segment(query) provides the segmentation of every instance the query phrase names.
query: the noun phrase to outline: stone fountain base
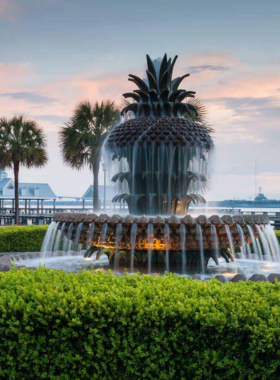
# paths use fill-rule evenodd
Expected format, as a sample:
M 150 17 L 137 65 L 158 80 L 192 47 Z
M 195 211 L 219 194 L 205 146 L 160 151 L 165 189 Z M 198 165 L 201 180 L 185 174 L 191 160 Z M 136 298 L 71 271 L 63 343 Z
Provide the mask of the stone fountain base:
M 182 218 L 174 216 L 167 218 L 160 217 L 150 218 L 144 215 L 138 218 L 131 215 L 124 217 L 116 214 L 112 216 L 80 213 L 63 213 L 55 215 L 54 219 L 63 236 L 89 247 L 84 257 L 90 257 L 95 251 L 97 260 L 103 254 L 107 254 L 109 262 L 114 262 L 117 256 L 118 265 L 127 266 L 132 265 L 136 267 L 147 267 L 149 260 L 152 265 L 160 266 L 167 265 L 166 261 L 169 260 L 168 265 L 175 267 L 184 265 L 189 268 L 207 266 L 211 257 L 217 265 L 220 257 L 229 262 L 234 260 L 235 248 L 240 247 L 244 244 L 252 243 L 253 239 L 258 238 L 262 227 L 269 224 L 269 219 L 262 215 L 236 215 L 232 216 L 226 215 L 221 217 L 214 215 L 208 218 L 202 215 L 195 219 L 188 215 Z M 77 239 L 78 230 L 79 234 Z

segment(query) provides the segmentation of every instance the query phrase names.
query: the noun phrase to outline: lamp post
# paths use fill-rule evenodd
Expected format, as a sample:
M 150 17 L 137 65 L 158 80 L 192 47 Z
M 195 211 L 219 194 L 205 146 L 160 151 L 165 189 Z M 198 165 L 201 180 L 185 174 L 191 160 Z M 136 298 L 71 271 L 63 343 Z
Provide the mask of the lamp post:
M 103 161 L 102 166 L 102 167 L 104 174 L 104 201 L 103 205 L 104 211 L 105 213 L 106 205 L 106 165 Z

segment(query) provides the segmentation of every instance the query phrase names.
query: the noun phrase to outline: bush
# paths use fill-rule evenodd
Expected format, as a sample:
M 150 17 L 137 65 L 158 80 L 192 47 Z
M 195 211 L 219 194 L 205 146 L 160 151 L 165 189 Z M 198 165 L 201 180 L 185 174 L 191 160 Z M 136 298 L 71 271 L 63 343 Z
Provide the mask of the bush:
M 76 274 L 40 268 L 37 272 L 24 269 L 0 274 L 0 377 L 8 379 L 280 379 L 280 284 L 243 282 L 222 284 L 215 280 L 204 282 L 169 275 L 162 277 L 131 275 L 120 277 L 100 272 L 83 272 Z
M 29 226 L 20 226 L 4 227 L 0 228 L 0 252 L 33 252 L 40 251 L 44 238 L 48 226 L 38 226 L 33 225 Z

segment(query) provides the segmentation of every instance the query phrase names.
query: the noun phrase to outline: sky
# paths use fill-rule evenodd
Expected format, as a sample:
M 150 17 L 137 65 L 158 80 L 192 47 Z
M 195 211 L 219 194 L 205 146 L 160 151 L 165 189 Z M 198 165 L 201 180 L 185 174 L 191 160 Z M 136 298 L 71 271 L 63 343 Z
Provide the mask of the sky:
M 163 56 L 165 52 L 171 57 L 179 55 L 175 75 L 192 74 L 183 83 L 185 88 L 196 92 L 208 109 L 208 122 L 214 129 L 215 157 L 210 191 L 205 195 L 207 200 L 238 198 L 252 199 L 255 194 L 255 162 L 257 161 L 257 183 L 267 196 L 280 199 L 280 22 L 280 1 L 237 0 L 233 2 L 222 1 L 152 0 L 133 1 L 113 0 L 0 0 L 0 118 L 22 114 L 37 121 L 44 130 L 47 138 L 49 162 L 43 169 L 21 169 L 20 178 L 21 182 L 48 182 L 58 196 L 81 196 L 92 182 L 92 175 L 88 168 L 79 171 L 72 169 L 63 162 L 58 143 L 58 132 L 71 115 L 77 103 L 83 100 L 98 101 L 109 99 L 122 103 L 122 93 L 133 90 L 133 83 L 126 81 L 129 73 L 144 77 L 146 53 L 154 59 Z

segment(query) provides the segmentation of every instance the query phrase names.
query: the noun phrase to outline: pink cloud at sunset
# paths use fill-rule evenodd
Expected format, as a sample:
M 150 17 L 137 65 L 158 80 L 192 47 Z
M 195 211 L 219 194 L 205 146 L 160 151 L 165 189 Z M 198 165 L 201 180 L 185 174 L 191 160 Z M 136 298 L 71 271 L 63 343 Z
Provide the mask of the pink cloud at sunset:
M 11 22 L 15 22 L 18 18 L 22 11 L 22 10 L 21 6 L 17 3 L 13 1 L 9 0 L 0 0 L 0 19 L 2 18 L 7 20 Z

